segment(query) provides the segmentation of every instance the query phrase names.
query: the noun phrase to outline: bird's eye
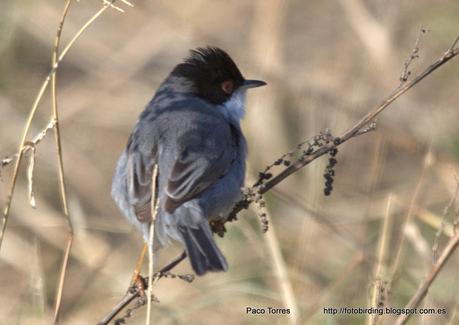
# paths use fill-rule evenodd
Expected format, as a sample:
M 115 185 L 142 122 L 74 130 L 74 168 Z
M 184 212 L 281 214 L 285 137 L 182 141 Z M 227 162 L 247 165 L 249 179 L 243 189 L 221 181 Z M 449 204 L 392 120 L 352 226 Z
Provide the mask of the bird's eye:
M 227 80 L 221 83 L 221 88 L 223 91 L 224 92 L 229 95 L 230 94 L 233 92 L 234 86 L 234 82 L 231 80 Z

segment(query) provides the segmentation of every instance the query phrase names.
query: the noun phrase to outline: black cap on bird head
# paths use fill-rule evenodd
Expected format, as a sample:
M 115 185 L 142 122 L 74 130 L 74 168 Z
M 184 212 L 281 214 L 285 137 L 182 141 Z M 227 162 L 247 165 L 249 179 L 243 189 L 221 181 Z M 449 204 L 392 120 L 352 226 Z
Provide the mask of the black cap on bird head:
M 221 104 L 228 100 L 231 96 L 238 88 L 243 87 L 250 88 L 265 85 L 266 83 L 262 81 L 252 80 L 246 80 L 230 56 L 224 51 L 215 47 L 208 47 L 204 48 L 199 48 L 190 51 L 190 55 L 186 59 L 175 67 L 171 74 L 175 76 L 184 77 L 193 83 L 196 95 L 214 104 Z

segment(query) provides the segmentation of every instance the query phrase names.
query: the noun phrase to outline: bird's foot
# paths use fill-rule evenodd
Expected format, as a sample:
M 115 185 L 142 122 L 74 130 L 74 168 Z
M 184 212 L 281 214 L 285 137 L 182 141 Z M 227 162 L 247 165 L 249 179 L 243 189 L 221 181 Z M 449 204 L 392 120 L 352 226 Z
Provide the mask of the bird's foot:
M 131 285 L 129 289 L 131 292 L 134 291 L 138 291 L 141 298 L 147 297 L 145 292 L 147 288 L 147 282 L 146 278 L 143 277 L 139 274 L 141 273 L 136 273 L 133 275 L 133 279 L 131 281 Z
M 209 222 L 212 232 L 217 234 L 218 236 L 223 237 L 224 237 L 224 233 L 226 232 L 225 224 L 224 226 L 225 220 L 219 219 L 221 220 L 213 220 Z

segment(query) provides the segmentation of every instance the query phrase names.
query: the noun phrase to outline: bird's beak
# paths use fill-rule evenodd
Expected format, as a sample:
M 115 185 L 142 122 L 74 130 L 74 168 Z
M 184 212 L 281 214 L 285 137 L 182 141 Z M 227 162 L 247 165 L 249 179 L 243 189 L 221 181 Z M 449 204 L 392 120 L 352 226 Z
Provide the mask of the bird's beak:
M 259 80 L 245 80 L 243 83 L 242 87 L 246 88 L 246 89 L 259 87 L 262 86 L 266 85 L 267 83 L 263 81 Z

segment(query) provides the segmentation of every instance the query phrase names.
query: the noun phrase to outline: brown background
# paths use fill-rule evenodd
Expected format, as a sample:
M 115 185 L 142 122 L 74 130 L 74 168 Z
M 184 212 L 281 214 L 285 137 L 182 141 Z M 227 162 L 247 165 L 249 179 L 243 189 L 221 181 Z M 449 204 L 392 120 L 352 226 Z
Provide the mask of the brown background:
M 337 136 L 398 85 L 403 64 L 413 47 L 421 25 L 430 30 L 421 41 L 420 57 L 411 68 L 414 74 L 445 52 L 459 31 L 459 3 L 455 1 L 273 1 L 138 1 L 132 9 L 120 3 L 126 14 L 108 9 L 71 49 L 58 72 L 58 92 L 68 192 L 75 235 L 63 300 L 62 324 L 93 324 L 109 311 L 125 290 L 142 243 L 140 235 L 125 221 L 110 198 L 111 177 L 117 159 L 138 116 L 166 75 L 194 46 L 217 45 L 231 53 L 246 77 L 267 80 L 268 86 L 250 92 L 244 127 L 250 150 L 248 166 L 251 176 L 296 144 L 329 127 Z M 162 302 L 153 309 L 154 324 L 284 324 L 293 320 L 286 316 L 246 316 L 245 307 L 284 307 L 285 286 L 292 286 L 298 324 L 365 324 L 365 316 L 325 316 L 323 307 L 342 306 L 366 307 L 374 279 L 374 266 L 377 243 L 389 195 L 393 197 L 389 265 L 393 260 L 404 219 L 412 202 L 413 218 L 408 228 L 401 264 L 385 304 L 399 308 L 403 307 L 431 266 L 433 242 L 443 211 L 455 189 L 454 174 L 459 175 L 459 91 L 459 62 L 455 59 L 392 105 L 379 119 L 377 131 L 351 141 L 340 148 L 332 197 L 323 197 L 323 172 L 327 159 L 320 159 L 293 176 L 266 196 L 275 234 L 273 246 L 280 249 L 289 279 L 279 280 L 267 243 L 253 212 L 243 212 L 220 243 L 231 268 L 226 274 L 211 274 L 188 284 L 179 280 L 162 280 L 153 291 Z M 46 324 L 51 320 L 58 271 L 67 237 L 59 200 L 55 151 L 51 135 L 38 146 L 35 175 L 36 211 L 28 206 L 25 167 L 21 172 L 6 236 L 0 255 L 0 324 Z M 52 46 L 63 3 L 56 0 L 25 1 L 1 0 L 0 9 L 0 156 L 15 153 L 28 111 L 50 67 Z M 424 306 L 448 308 L 448 316 L 424 316 L 424 324 L 447 324 L 457 308 L 459 257 L 455 254 L 426 297 Z M 64 29 L 64 44 L 101 5 L 100 0 L 74 2 Z M 30 131 L 31 138 L 48 123 L 51 109 L 47 93 Z M 5 204 L 13 165 L 1 169 L 0 204 Z M 161 261 L 166 261 L 180 250 L 173 246 L 161 254 Z M 144 309 L 135 313 L 130 323 L 144 324 Z M 191 272 L 187 262 L 176 271 Z M 411 202 L 417 183 L 419 190 L 416 199 Z M 412 325 L 422 321 L 414 317 Z

